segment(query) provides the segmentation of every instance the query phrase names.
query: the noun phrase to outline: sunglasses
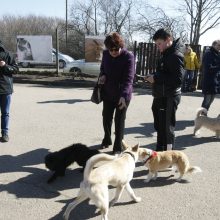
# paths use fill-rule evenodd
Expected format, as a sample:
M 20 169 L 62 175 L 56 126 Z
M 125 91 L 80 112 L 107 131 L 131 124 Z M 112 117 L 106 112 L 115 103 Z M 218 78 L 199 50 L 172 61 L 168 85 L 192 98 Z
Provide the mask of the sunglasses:
M 119 48 L 112 48 L 108 50 L 111 52 L 117 52 L 121 49 Z

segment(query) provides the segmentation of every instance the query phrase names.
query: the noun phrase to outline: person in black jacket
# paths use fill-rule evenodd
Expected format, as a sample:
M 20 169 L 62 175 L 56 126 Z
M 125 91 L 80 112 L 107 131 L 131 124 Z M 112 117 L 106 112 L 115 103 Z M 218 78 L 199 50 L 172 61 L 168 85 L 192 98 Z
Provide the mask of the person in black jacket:
M 174 142 L 175 136 L 174 132 L 176 120 L 176 113 L 177 107 L 180 102 L 181 96 L 181 89 L 182 81 L 184 73 L 184 56 L 181 51 L 183 47 L 179 39 L 174 41 L 170 32 L 164 29 L 160 29 L 154 34 L 153 38 L 158 48 L 161 53 L 161 56 L 158 62 L 156 73 L 146 77 L 146 80 L 152 83 L 152 94 L 154 98 L 152 106 L 152 110 L 154 119 L 154 126 L 157 133 L 157 142 L 156 151 L 163 151 L 170 150 L 174 149 Z
M 210 106 L 214 100 L 216 94 L 220 94 L 220 40 L 217 40 L 212 43 L 212 47 L 205 52 L 202 63 L 203 71 L 203 82 L 202 91 L 204 95 L 204 99 L 202 103 L 202 107 L 207 109 L 208 111 L 210 107 Z
M 0 41 L 0 99 L 1 119 L 1 132 L 2 136 L 0 140 L 2 142 L 8 142 L 9 140 L 8 132 L 9 126 L 9 112 L 11 100 L 11 95 L 13 92 L 13 81 L 12 74 L 17 72 L 18 71 L 18 67 L 12 55 L 8 52 Z

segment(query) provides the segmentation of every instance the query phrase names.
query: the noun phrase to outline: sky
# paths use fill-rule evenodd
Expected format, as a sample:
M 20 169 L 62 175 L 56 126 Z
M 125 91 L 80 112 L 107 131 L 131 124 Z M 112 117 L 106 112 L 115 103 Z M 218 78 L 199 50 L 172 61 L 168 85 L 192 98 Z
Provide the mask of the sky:
M 15 15 L 15 16 L 19 15 L 23 16 L 31 14 L 43 16 L 59 17 L 65 19 L 66 17 L 66 0 L 8 0 L 3 2 L 5 3 L 1 3 L 4 0 L 0 0 L 0 13 L 0 17 L 4 15 Z M 68 5 L 72 2 L 74 1 L 72 0 L 68 0 Z
M 17 16 L 19 15 L 23 16 L 31 14 L 42 16 L 54 17 L 58 17 L 64 19 L 66 19 L 66 0 L 8 0 L 3 2 L 5 3 L 1 3 L 4 0 L 0 0 L 0 17 L 4 15 L 13 15 Z M 172 16 L 175 12 L 174 8 L 178 2 L 182 1 L 180 0 L 172 0 L 166 1 L 166 4 L 164 4 L 164 0 L 148 0 L 148 2 L 155 6 L 159 6 L 164 9 L 164 10 L 168 15 Z M 202 36 L 200 40 L 200 44 L 204 46 L 205 45 L 209 46 L 215 40 L 220 38 L 220 27 L 211 30 L 203 36 Z M 68 9 L 73 4 L 75 0 L 67 0 L 68 4 Z

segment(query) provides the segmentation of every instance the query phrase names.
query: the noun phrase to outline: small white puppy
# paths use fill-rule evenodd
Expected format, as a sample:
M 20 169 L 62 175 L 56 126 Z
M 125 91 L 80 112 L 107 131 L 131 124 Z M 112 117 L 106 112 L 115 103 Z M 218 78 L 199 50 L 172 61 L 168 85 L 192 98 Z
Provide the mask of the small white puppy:
M 199 130 L 203 127 L 204 127 L 214 132 L 215 132 L 217 138 L 220 138 L 220 116 L 219 114 L 217 118 L 211 118 L 207 116 L 207 110 L 204 108 L 200 108 L 197 110 L 197 114 L 194 122 L 195 124 L 194 131 L 194 135 L 198 135 L 199 134 Z
M 136 197 L 129 183 L 133 177 L 133 172 L 135 167 L 135 163 L 138 159 L 138 153 L 139 145 L 135 145 L 133 148 L 129 148 L 117 157 L 104 154 L 99 154 L 92 157 L 88 160 L 84 172 L 84 178 L 80 185 L 80 190 L 77 197 L 73 202 L 69 204 L 64 214 L 64 219 L 67 220 L 71 211 L 80 203 L 89 198 L 96 206 L 100 211 L 102 216 L 101 220 L 107 220 L 108 218 L 109 203 L 108 186 L 109 185 L 116 187 L 116 193 L 114 199 L 110 202 L 110 206 L 113 206 L 119 199 L 125 187 L 128 192 L 131 198 L 136 202 L 141 202 L 141 197 Z M 108 161 L 103 164 L 94 169 L 94 166 L 98 163 L 103 161 Z

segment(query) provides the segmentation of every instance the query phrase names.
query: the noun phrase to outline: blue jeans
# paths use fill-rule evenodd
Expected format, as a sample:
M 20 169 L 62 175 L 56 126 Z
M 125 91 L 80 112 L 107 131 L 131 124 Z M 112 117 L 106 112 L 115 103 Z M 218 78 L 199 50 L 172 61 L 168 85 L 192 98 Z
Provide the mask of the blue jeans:
M 0 101 L 1 117 L 1 131 L 2 135 L 8 134 L 9 126 L 9 112 L 11 100 L 11 94 L 0 94 Z
M 209 110 L 210 105 L 211 105 L 214 100 L 215 96 L 215 94 L 204 94 L 204 99 L 202 103 L 202 107 L 208 110 Z
M 184 83 L 184 88 L 187 92 L 188 91 L 192 89 L 192 85 L 194 77 L 194 70 L 185 70 L 184 81 L 183 85 Z

